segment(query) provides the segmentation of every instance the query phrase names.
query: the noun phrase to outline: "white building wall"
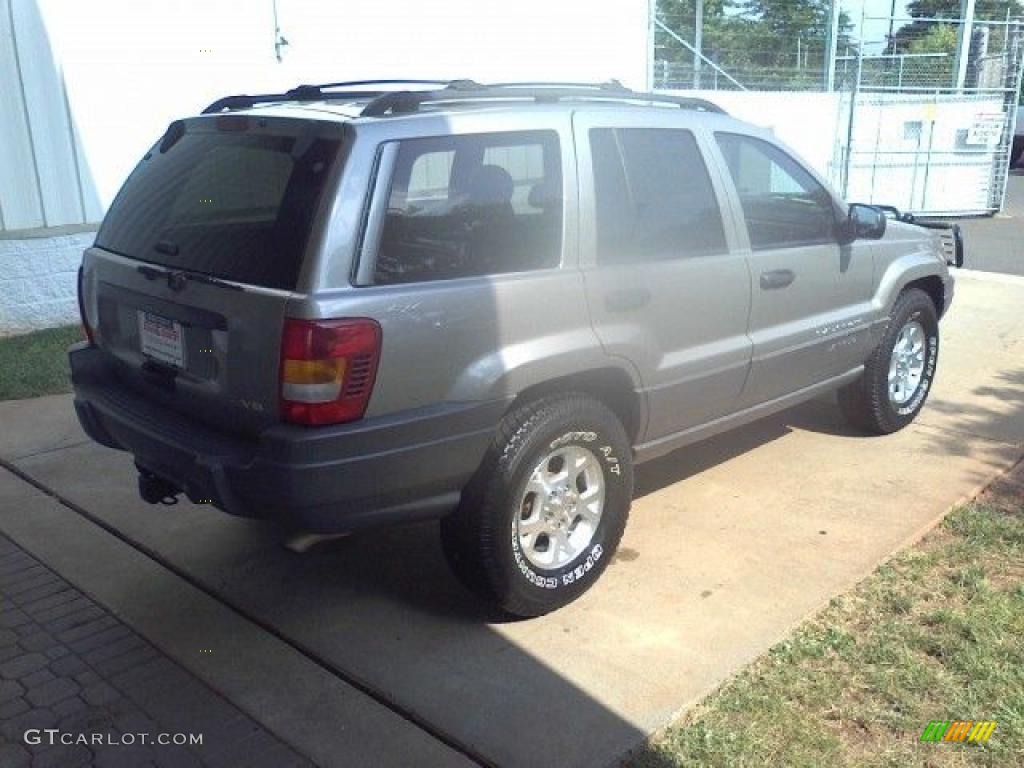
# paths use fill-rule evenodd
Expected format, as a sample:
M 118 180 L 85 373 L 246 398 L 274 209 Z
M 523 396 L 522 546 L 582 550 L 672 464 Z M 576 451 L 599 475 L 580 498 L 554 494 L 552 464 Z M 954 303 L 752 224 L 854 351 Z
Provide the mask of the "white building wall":
M 66 83 L 70 106 L 81 136 L 84 155 L 103 207 L 109 202 L 138 159 L 174 118 L 195 114 L 222 95 L 284 91 L 297 84 L 373 78 L 472 78 L 482 81 L 521 80 L 571 80 L 602 81 L 614 77 L 633 87 L 644 88 L 647 64 L 647 2 L 643 0 L 517 0 L 513 4 L 473 0 L 345 0 L 278 0 L 280 29 L 289 42 L 280 64 L 275 59 L 271 0 L 88 0 L 0 0 L 0 4 L 38 4 L 52 50 L 57 52 Z
M 275 59 L 273 6 L 270 0 L 0 0 L 0 335 L 76 320 L 75 273 L 82 249 L 92 240 L 93 234 L 26 238 L 24 231 L 99 221 L 130 170 L 174 118 L 197 113 L 222 95 L 282 91 L 299 84 L 375 78 L 474 78 L 482 81 L 537 80 L 603 81 L 614 77 L 637 89 L 645 85 L 647 62 L 647 0 L 522 0 L 503 4 L 467 0 L 344 0 L 278 0 L 280 31 L 290 42 L 280 63 Z
M 76 279 L 82 251 L 93 242 L 94 233 L 82 233 L 39 238 L 0 239 L 0 336 L 17 334 L 54 326 L 79 323 L 76 296 Z
M 98 219 L 102 213 L 90 174 L 80 174 L 78 160 L 82 150 L 68 106 L 61 70 L 53 55 L 47 30 L 34 0 L 0 0 L 0 160 L 0 231 L 64 226 Z

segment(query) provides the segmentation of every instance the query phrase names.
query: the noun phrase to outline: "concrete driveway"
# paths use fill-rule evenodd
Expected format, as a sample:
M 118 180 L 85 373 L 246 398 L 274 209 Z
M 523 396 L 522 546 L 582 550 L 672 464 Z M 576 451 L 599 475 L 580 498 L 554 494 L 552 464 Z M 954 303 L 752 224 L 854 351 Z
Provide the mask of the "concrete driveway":
M 448 575 L 432 524 L 358 535 L 299 556 L 280 549 L 274 529 L 185 503 L 152 508 L 137 500 L 131 458 L 83 440 L 66 397 L 0 405 L 0 458 L 39 487 L 21 480 L 0 492 L 0 530 L 69 577 L 219 691 L 239 694 L 240 706 L 299 751 L 326 763 L 349 765 L 372 744 L 380 765 L 474 762 L 507 766 L 590 766 L 610 763 L 784 636 L 793 625 L 869 572 L 881 560 L 928 529 L 952 506 L 1024 456 L 1024 279 L 961 274 L 953 310 L 945 320 L 937 383 L 919 422 L 899 434 L 882 438 L 861 436 L 847 429 L 830 401 L 818 401 L 666 457 L 640 469 L 638 494 L 623 545 L 599 585 L 574 605 L 540 620 L 493 624 L 483 608 Z M 217 635 L 226 669 L 195 653 L 201 629 L 188 601 L 165 599 L 159 580 L 129 581 L 139 561 L 194 590 L 197 601 L 210 602 L 312 664 L 333 684 L 321 694 L 324 706 L 348 696 L 329 755 L 316 746 L 316 736 L 277 711 L 299 682 L 261 680 L 227 659 L 248 650 L 227 631 Z M 112 562 L 125 557 L 125 571 L 96 565 L 97 550 Z M 367 706 L 381 710 L 380 718 L 356 718 Z

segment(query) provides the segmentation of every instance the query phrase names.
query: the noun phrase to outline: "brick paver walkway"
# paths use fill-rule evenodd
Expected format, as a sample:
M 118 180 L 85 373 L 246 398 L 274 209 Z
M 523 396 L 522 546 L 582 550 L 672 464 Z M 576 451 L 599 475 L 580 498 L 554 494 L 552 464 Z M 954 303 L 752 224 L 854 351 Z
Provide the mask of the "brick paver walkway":
M 137 767 L 144 766 L 235 766 L 284 768 L 309 765 L 304 759 L 101 607 L 8 539 L 0 535 L 0 767 L 69 768 L 88 765 Z M 202 734 L 202 744 L 189 746 L 155 743 L 161 734 Z M 67 741 L 85 734 L 88 739 L 103 738 L 102 744 L 61 744 L 56 735 L 52 746 L 44 729 L 58 729 Z M 39 728 L 40 744 L 26 744 L 25 731 Z

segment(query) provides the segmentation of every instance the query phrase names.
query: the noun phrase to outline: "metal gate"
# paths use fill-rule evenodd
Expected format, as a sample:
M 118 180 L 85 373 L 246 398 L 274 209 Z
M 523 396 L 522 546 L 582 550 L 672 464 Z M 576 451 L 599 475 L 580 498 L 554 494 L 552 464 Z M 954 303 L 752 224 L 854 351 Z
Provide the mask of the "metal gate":
M 995 213 L 1003 206 L 1024 53 L 1024 25 L 1017 21 L 975 23 L 969 60 L 961 63 L 955 53 L 866 55 L 863 41 L 854 55 L 837 56 L 837 83 L 843 94 L 833 165 L 839 178 L 833 179 L 848 201 L 893 205 L 914 213 L 945 216 Z M 956 21 L 936 19 L 935 24 L 951 25 Z

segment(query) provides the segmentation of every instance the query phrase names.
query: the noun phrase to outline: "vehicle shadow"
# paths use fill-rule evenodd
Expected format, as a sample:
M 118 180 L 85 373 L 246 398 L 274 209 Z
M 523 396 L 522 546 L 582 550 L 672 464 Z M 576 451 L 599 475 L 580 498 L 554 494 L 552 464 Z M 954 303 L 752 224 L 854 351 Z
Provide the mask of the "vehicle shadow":
M 365 532 L 319 544 L 302 556 L 278 550 L 275 543 L 290 535 L 283 527 L 259 528 L 266 540 L 258 562 L 265 568 L 267 558 L 287 557 L 288 564 L 279 575 L 284 586 L 300 591 L 304 584 L 315 583 L 319 592 L 336 584 L 342 592 L 375 592 L 415 610 L 453 620 L 465 625 L 485 623 L 502 624 L 511 619 L 492 610 L 452 576 L 441 549 L 436 523 L 430 522 Z M 680 449 L 637 468 L 634 501 L 699 474 L 790 434 L 795 429 L 848 437 L 866 437 L 863 433 L 846 424 L 832 397 L 823 397 L 740 428 Z
M 323 545 L 295 561 L 290 576 L 299 582 L 331 575 L 344 582 L 357 583 L 426 612 L 442 614 L 465 623 L 504 621 L 450 575 L 438 543 L 436 524 L 427 523 L 368 533 Z M 680 449 L 637 468 L 634 501 L 695 476 L 799 430 L 844 438 L 879 439 L 847 424 L 833 396 L 824 396 L 746 426 Z M 923 412 L 928 451 L 939 456 L 966 456 L 979 449 L 971 446 L 978 438 L 1021 444 L 1024 433 L 1024 368 L 997 373 L 996 384 L 988 384 L 971 389 L 970 405 L 932 396 Z
M 864 437 L 863 433 L 846 423 L 835 402 L 833 395 L 821 397 L 742 427 L 676 450 L 665 456 L 637 467 L 634 499 L 638 499 L 772 442 L 790 433 L 795 429 L 845 437 Z

